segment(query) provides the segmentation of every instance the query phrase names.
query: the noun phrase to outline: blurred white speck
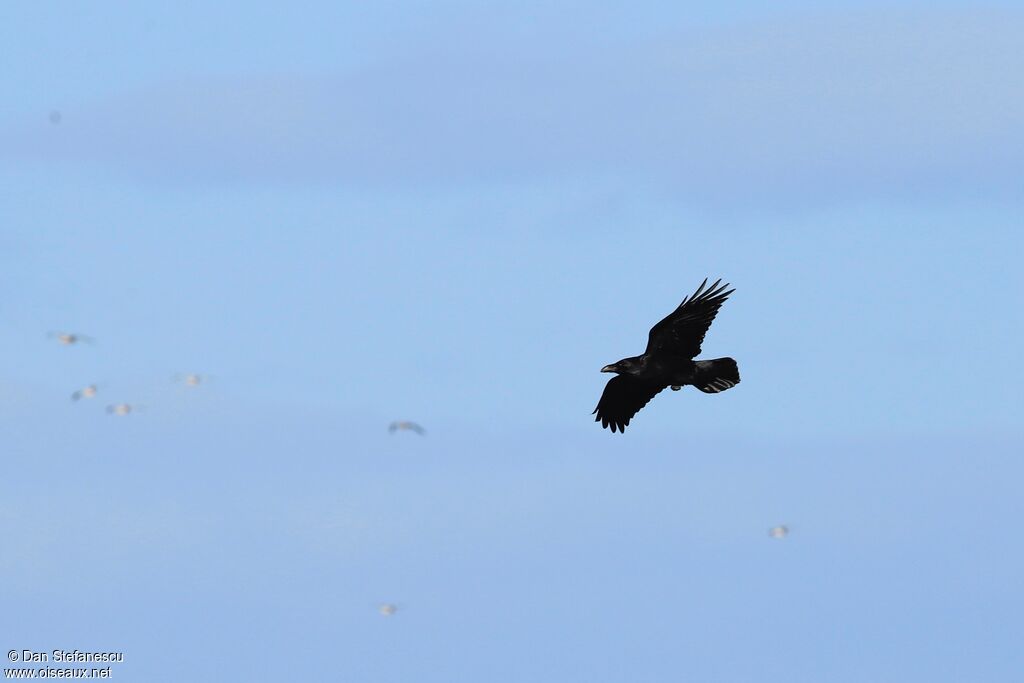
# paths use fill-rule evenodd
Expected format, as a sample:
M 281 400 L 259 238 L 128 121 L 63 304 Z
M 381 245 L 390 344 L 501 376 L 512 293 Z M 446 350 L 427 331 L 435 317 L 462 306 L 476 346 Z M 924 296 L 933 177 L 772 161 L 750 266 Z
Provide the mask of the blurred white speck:
M 48 337 L 56 339 L 61 345 L 71 345 L 79 343 L 91 343 L 93 339 L 83 334 L 64 332 L 48 332 Z
M 178 375 L 177 379 L 187 386 L 193 387 L 198 386 L 207 380 L 206 376 L 195 373 L 188 373 L 186 374 Z
M 394 421 L 389 426 L 388 431 L 393 434 L 397 431 L 411 431 L 421 435 L 425 435 L 425 429 L 417 423 L 403 420 L 404 421 Z
M 138 407 L 127 403 L 120 403 L 107 406 L 107 413 L 120 416 L 124 416 L 129 414 L 134 411 L 137 411 Z
M 784 525 L 778 525 L 769 529 L 768 533 L 770 537 L 778 539 L 784 538 L 788 535 L 789 531 L 788 527 Z
M 378 606 L 378 611 L 381 615 L 386 617 L 393 616 L 398 610 L 397 604 L 389 603 L 385 603 Z
M 80 399 L 89 399 L 95 397 L 98 392 L 98 388 L 94 383 L 72 393 L 71 398 L 72 400 L 76 401 Z

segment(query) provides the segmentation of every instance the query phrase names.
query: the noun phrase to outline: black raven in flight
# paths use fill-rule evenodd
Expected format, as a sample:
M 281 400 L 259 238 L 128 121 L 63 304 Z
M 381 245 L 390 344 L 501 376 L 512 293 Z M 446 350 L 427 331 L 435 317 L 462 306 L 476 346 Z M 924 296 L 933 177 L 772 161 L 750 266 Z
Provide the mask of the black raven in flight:
M 624 430 L 633 416 L 667 386 L 676 391 L 684 385 L 694 385 L 704 393 L 719 393 L 741 382 L 736 361 L 729 357 L 699 361 L 691 360 L 700 353 L 704 337 L 720 307 L 734 290 L 725 291 L 729 284 L 720 285 L 720 279 L 706 289 L 707 278 L 699 288 L 673 311 L 650 330 L 648 344 L 643 355 L 627 358 L 602 368 L 601 372 L 618 373 L 608 383 L 594 412 L 604 428 L 611 427 L 612 432 Z

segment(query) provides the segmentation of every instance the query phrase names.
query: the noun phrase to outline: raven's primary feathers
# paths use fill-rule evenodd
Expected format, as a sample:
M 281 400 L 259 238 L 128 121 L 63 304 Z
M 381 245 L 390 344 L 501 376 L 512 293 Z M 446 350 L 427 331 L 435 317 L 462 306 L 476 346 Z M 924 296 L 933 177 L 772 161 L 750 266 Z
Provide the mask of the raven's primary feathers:
M 736 362 L 731 357 L 697 362 L 692 360 L 700 351 L 706 333 L 721 306 L 733 291 L 718 280 L 708 288 L 706 278 L 697 290 L 650 330 L 647 348 L 643 355 L 624 359 L 605 367 L 600 371 L 618 373 L 607 384 L 595 411 L 597 421 L 614 432 L 623 431 L 634 415 L 667 386 L 677 389 L 684 385 L 693 385 L 704 393 L 718 393 L 738 384 L 740 379 Z
M 612 431 L 623 431 L 631 418 L 657 394 L 665 388 L 666 384 L 641 380 L 627 374 L 621 374 L 608 381 L 595 412 L 605 429 L 610 426 Z

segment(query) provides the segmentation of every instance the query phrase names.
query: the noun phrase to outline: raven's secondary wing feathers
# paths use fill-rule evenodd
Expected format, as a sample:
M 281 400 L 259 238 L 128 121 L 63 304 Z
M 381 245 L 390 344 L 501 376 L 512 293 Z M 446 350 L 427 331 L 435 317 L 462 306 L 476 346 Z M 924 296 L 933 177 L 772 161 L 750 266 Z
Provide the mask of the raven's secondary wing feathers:
M 641 409 L 658 393 L 668 385 L 647 382 L 628 375 L 617 375 L 608 382 L 597 406 L 594 411 L 597 416 L 594 421 L 600 421 L 605 429 L 610 426 L 613 432 L 618 431 L 622 432 L 629 423 L 632 417 Z
M 706 333 L 721 306 L 734 290 L 730 289 L 726 291 L 728 284 L 722 284 L 720 279 L 706 289 L 707 278 L 699 288 L 682 302 L 675 310 L 651 328 L 646 353 L 661 352 L 692 359 L 700 353 L 703 340 Z

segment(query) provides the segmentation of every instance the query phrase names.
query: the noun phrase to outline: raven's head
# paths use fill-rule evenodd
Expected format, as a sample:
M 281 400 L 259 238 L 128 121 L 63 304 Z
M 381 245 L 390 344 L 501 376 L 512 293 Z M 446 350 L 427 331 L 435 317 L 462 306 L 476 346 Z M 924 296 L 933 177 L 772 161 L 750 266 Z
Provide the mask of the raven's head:
M 623 359 L 613 364 L 604 366 L 600 371 L 620 374 L 634 374 L 640 371 L 640 365 L 635 357 Z

